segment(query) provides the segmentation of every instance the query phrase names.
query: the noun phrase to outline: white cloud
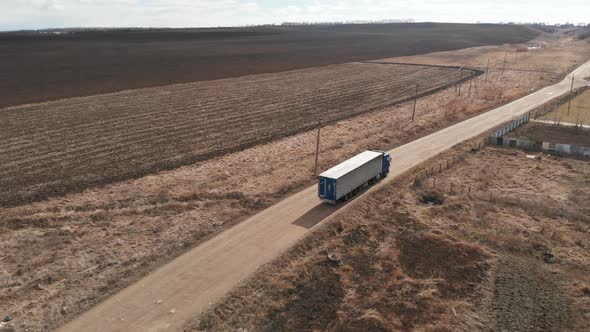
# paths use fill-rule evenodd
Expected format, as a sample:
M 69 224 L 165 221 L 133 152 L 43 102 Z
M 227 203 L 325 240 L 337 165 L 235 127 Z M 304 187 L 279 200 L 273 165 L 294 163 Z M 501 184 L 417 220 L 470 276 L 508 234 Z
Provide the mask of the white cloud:
M 21 3 L 21 6 L 26 6 L 28 5 L 34 8 L 41 10 L 58 10 L 63 9 L 63 2 L 60 0 L 26 0 L 22 1 L 17 1 Z

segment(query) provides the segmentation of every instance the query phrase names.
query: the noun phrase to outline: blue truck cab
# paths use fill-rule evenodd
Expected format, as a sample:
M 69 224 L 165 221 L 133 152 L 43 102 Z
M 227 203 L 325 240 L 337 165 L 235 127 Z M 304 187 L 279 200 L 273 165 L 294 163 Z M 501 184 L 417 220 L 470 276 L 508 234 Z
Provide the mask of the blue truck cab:
M 389 174 L 391 165 L 391 161 L 392 161 L 391 157 L 388 152 L 383 152 L 382 171 L 382 178 L 386 177 Z
M 318 180 L 318 195 L 322 201 L 334 204 L 344 200 L 347 200 L 356 194 L 363 188 L 377 182 L 389 174 L 391 165 L 391 158 L 388 152 L 381 151 L 366 151 L 337 165 L 319 175 Z

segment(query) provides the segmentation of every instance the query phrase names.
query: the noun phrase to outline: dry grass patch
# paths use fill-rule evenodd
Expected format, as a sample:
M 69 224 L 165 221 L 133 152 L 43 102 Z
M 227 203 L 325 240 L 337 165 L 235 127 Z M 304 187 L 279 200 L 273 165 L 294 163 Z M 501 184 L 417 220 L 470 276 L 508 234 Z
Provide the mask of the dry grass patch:
M 434 191 L 427 180 L 413 188 L 414 173 L 395 181 L 371 196 L 360 198 L 349 207 L 346 214 L 338 215 L 276 261 L 263 267 L 253 278 L 235 290 L 209 312 L 186 326 L 186 330 L 232 330 L 240 328 L 256 331 L 278 330 L 377 331 L 417 330 L 432 331 L 478 331 L 499 330 L 524 331 L 531 326 L 541 330 L 570 330 L 585 331 L 587 327 L 588 281 L 590 254 L 584 244 L 590 242 L 587 217 L 575 213 L 579 201 L 569 202 L 569 196 L 588 192 L 588 172 L 583 161 L 549 158 L 534 161 L 518 151 L 490 148 L 468 154 L 473 142 L 469 142 L 424 165 L 427 170 L 443 161 L 465 153 L 465 159 L 443 172 Z M 472 193 L 444 190 L 450 182 L 473 187 Z M 342 259 L 340 264 L 334 264 L 326 256 L 337 251 Z

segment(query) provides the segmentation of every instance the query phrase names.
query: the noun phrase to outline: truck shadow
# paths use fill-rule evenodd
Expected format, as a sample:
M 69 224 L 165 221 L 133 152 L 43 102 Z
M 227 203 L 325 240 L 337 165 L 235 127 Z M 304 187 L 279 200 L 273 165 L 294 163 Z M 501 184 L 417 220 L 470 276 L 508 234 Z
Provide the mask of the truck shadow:
M 305 228 L 310 229 L 337 211 L 343 208 L 349 204 L 365 194 L 368 190 L 382 182 L 382 180 L 377 183 L 370 186 L 367 186 L 361 189 L 354 197 L 347 201 L 334 204 L 325 203 L 323 202 L 314 207 L 292 223 L 294 225 L 300 226 Z
M 321 203 L 316 206 L 297 219 L 291 224 L 310 229 L 334 213 L 347 205 L 355 199 L 353 199 L 346 202 L 342 202 L 334 205 L 326 203 Z

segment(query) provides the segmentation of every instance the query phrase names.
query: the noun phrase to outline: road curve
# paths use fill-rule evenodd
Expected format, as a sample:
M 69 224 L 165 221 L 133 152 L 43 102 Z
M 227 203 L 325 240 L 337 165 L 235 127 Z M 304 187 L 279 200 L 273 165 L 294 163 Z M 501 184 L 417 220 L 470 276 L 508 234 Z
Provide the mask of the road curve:
M 339 212 L 344 206 L 332 206 L 321 204 L 316 195 L 316 186 L 312 186 L 264 210 L 241 223 L 229 229 L 156 270 L 134 284 L 114 295 L 59 329 L 61 331 L 148 331 L 179 330 L 189 320 L 202 312 L 264 264 L 270 261 L 303 237 L 316 225 Z M 474 137 L 514 117 L 525 113 L 569 91 L 571 83 L 571 75 L 575 75 L 575 88 L 589 84 L 581 78 L 590 77 L 590 61 L 581 66 L 560 83 L 545 88 L 513 102 L 389 151 L 393 159 L 391 176 L 367 192 L 374 191 L 409 169 L 450 148 L 456 144 Z

